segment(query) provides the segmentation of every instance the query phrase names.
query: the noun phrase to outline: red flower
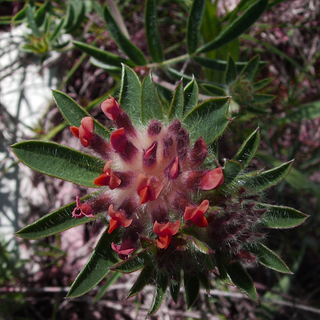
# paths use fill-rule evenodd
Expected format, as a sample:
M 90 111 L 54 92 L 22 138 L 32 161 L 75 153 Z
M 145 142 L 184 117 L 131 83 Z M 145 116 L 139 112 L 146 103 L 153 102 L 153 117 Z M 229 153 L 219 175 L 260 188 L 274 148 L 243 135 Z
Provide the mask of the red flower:
M 185 207 L 184 218 L 186 221 L 190 220 L 196 225 L 199 227 L 205 227 L 208 225 L 208 221 L 207 220 L 204 216 L 204 214 L 207 210 L 209 206 L 209 202 L 208 200 L 204 200 L 198 207 L 190 206 Z
M 94 218 L 93 211 L 92 207 L 88 204 L 87 203 L 83 204 L 81 202 L 79 196 L 76 196 L 76 206 L 73 211 L 72 213 L 72 217 L 79 219 L 84 218 L 82 217 Z
M 85 117 L 81 120 L 81 124 L 79 128 L 75 126 L 71 126 L 70 129 L 73 135 L 80 139 L 81 144 L 85 147 L 86 147 L 90 146 L 92 137 L 93 137 L 94 123 L 93 119 L 90 117 Z
M 130 239 L 126 239 L 120 244 L 122 245 L 118 245 L 113 242 L 112 242 L 111 246 L 113 250 L 117 253 L 120 259 L 124 260 L 128 258 L 128 255 L 132 254 L 136 249 Z
M 148 201 L 156 200 L 164 187 L 162 183 L 145 175 L 141 173 L 138 175 L 137 186 L 137 192 L 140 197 L 140 203 L 143 204 L 147 202 Z
M 105 165 L 103 171 L 104 173 L 94 180 L 94 184 L 98 185 L 99 186 L 109 186 L 111 190 L 112 190 L 118 187 L 121 183 L 121 179 L 116 176 L 113 171 L 110 167 L 112 160 L 109 160 Z
M 171 241 L 173 235 L 174 235 L 178 232 L 180 225 L 180 221 L 178 220 L 174 223 L 168 222 L 165 224 L 161 224 L 157 222 L 159 221 L 155 221 L 153 228 L 153 232 L 159 236 L 157 240 L 157 246 L 161 249 L 167 249 Z
M 124 213 L 123 213 L 119 211 L 114 211 L 114 206 L 112 203 L 109 207 L 108 212 L 111 218 L 108 232 L 109 234 L 114 230 L 122 226 L 126 228 L 127 227 L 131 224 L 133 220 L 131 219 L 127 219 Z

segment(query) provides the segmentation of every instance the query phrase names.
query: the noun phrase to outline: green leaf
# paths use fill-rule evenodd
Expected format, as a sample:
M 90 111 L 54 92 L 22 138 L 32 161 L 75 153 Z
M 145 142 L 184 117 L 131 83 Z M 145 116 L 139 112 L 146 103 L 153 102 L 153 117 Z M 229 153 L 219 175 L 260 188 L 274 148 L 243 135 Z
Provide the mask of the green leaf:
M 295 168 L 292 168 L 290 172 L 286 177 L 286 181 L 294 190 L 300 194 L 302 193 L 300 192 L 310 192 L 314 194 L 318 199 L 320 202 L 320 195 L 319 184 L 315 183 L 311 181 L 301 172 Z M 272 166 L 276 166 L 282 163 L 268 154 L 262 154 L 260 153 L 256 155 L 258 157 L 266 163 Z
M 256 256 L 259 263 L 271 269 L 275 270 L 279 272 L 292 274 L 292 273 L 285 263 L 271 250 L 262 244 L 260 243 L 253 243 L 252 245 L 248 246 L 246 246 L 246 250 L 247 250 Z
M 201 84 L 201 87 L 210 94 L 212 95 L 219 96 L 226 96 L 226 93 L 224 89 L 214 85 L 208 84 Z
M 313 120 L 318 117 L 320 117 L 320 100 L 297 106 L 296 110 L 290 112 L 286 112 L 286 116 L 283 118 L 277 119 L 276 122 L 277 124 L 284 123 L 290 123 L 305 120 Z
M 152 255 L 153 254 L 148 251 L 148 249 L 146 249 L 141 252 L 132 256 L 126 260 L 119 263 L 112 268 L 112 270 L 124 273 L 130 273 L 138 270 L 142 268 L 147 264 L 153 259 Z
M 65 21 L 64 18 L 65 20 L 64 16 L 56 26 L 53 31 L 50 35 L 49 37 L 49 41 L 50 43 L 54 43 L 60 35 L 61 33 L 62 28 L 63 30 L 63 26 Z
M 214 59 L 203 57 L 193 57 L 193 60 L 202 66 L 209 69 L 217 71 L 222 71 L 222 72 L 226 71 L 227 67 L 227 61 Z M 244 68 L 247 63 L 248 62 L 235 62 L 237 71 L 239 72 L 240 71 Z
M 130 61 L 119 56 L 108 52 L 108 51 L 101 50 L 93 46 L 77 41 L 73 41 L 73 43 L 77 48 L 86 53 L 92 57 L 106 64 L 118 67 L 121 67 L 121 63 L 129 64 L 131 62 Z
M 223 258 L 219 255 L 221 254 L 215 254 L 215 259 L 216 265 L 219 271 L 219 275 L 217 275 L 221 281 L 222 281 L 228 284 L 228 285 L 232 285 L 231 279 L 230 278 L 225 267 L 225 265 L 223 262 Z
M 67 122 L 72 126 L 80 127 L 81 121 L 84 117 L 91 117 L 89 113 L 85 109 L 80 106 L 70 97 L 64 93 L 60 91 L 52 90 L 52 94 L 55 101 L 61 113 Z M 108 139 L 110 136 L 110 131 L 108 130 L 96 120 L 93 117 L 94 123 L 94 129 L 97 134 L 104 138 Z
M 263 104 L 271 101 L 275 99 L 276 97 L 276 96 L 268 94 L 254 94 L 253 97 L 255 103 L 259 104 L 259 103 Z
M 97 67 L 107 71 L 108 72 L 112 75 L 115 79 L 120 78 L 121 73 L 122 69 L 121 66 L 119 67 L 107 64 L 104 63 L 92 57 L 90 57 L 90 60 L 91 64 Z
M 67 30 L 71 28 L 75 20 L 75 7 L 73 2 L 69 1 L 68 0 L 68 4 L 66 17 L 64 27 L 65 30 Z
M 201 271 L 198 275 L 200 281 L 205 290 L 208 292 L 210 291 L 210 277 L 206 274 L 202 272 Z
M 169 277 L 167 273 L 165 272 L 159 272 L 158 270 L 158 273 L 155 285 L 155 289 L 152 303 L 150 308 L 148 312 L 148 316 L 149 316 L 155 313 L 160 307 L 165 296 L 167 287 L 168 285 Z
M 183 115 L 184 115 L 197 106 L 198 102 L 198 98 L 199 94 L 198 85 L 194 77 L 193 76 L 192 81 L 191 81 L 187 84 L 184 90 L 184 94 L 185 102 Z
M 50 1 L 47 0 L 36 12 L 34 16 L 34 20 L 35 20 L 37 26 L 40 27 L 43 23 L 45 18 L 46 12 L 50 11 L 51 5 Z
M 105 6 L 104 7 L 104 15 L 106 23 L 112 37 L 121 50 L 136 64 L 142 66 L 147 64 L 146 58 L 142 52 L 126 37 L 117 23 L 110 11 L 107 5 Z
M 156 90 L 152 80 L 151 73 L 144 78 L 144 79 L 142 83 L 141 96 L 141 119 L 143 123 L 146 123 L 150 121 L 148 120 L 155 119 L 163 120 L 163 116 L 162 107 Z
M 169 111 L 168 116 L 169 119 L 172 119 L 176 117 L 176 118 L 181 119 L 183 114 L 184 106 L 184 92 L 182 79 L 178 84 L 174 92 Z
M 237 286 L 240 290 L 249 296 L 253 301 L 257 302 L 257 293 L 254 285 L 251 278 L 250 277 L 242 266 L 239 262 L 234 262 L 234 263 L 227 265 L 226 263 L 225 267 L 227 272 L 230 277 L 233 284 Z
M 41 34 L 36 23 L 34 16 L 33 10 L 30 4 L 28 3 L 26 7 L 26 15 L 29 26 L 32 31 L 32 35 L 35 37 L 40 37 L 41 35 Z
M 255 208 L 258 209 L 267 209 L 263 216 L 261 223 L 265 227 L 278 229 L 291 228 L 299 225 L 303 223 L 309 216 L 299 211 L 289 207 L 275 205 L 271 205 L 262 203 L 258 203 Z
M 41 173 L 75 183 L 81 185 L 89 187 L 97 187 L 93 182 L 101 173 L 105 164 L 104 161 L 94 157 L 56 143 L 48 142 L 36 141 L 32 141 L 21 142 L 12 146 L 13 151 L 18 158 L 25 164 L 31 168 Z
M 224 175 L 224 180 L 225 178 L 224 184 L 226 185 L 232 182 L 238 175 L 242 170 L 243 168 L 239 161 L 232 160 L 226 160 L 226 162 L 225 167 L 223 171 Z
M 172 278 L 171 276 L 170 287 L 170 293 L 173 300 L 176 304 L 178 301 L 178 300 L 180 289 L 181 281 L 181 277 L 179 272 L 177 272 Z
M 261 89 L 268 85 L 273 79 L 274 78 L 266 78 L 268 79 L 264 79 L 257 82 L 253 84 L 253 87 L 254 91 L 260 90 Z
M 73 202 L 47 215 L 18 231 L 17 234 L 20 237 L 28 239 L 38 239 L 50 236 L 61 232 L 74 227 L 94 220 L 94 218 L 89 218 L 85 217 L 81 219 L 76 219 L 72 217 L 72 212 L 76 206 L 76 202 Z M 87 199 L 93 196 L 88 194 L 86 197 L 81 198 L 82 203 Z
M 135 295 L 139 292 L 148 284 L 149 280 L 153 273 L 155 268 L 153 264 L 151 263 L 149 263 L 143 268 L 139 276 L 133 285 L 128 294 L 127 299 Z
M 19 21 L 24 19 L 26 16 L 27 6 L 30 4 L 28 3 L 18 12 L 17 13 L 12 19 L 13 22 Z
M 193 275 L 195 274 L 190 275 L 185 272 L 184 278 L 185 286 L 186 299 L 187 309 L 188 309 L 193 305 L 197 298 L 199 293 L 200 287 L 200 285 L 198 275 Z
M 186 37 L 187 41 L 187 46 L 188 52 L 190 55 L 194 53 L 197 49 L 199 41 L 199 31 L 202 23 L 204 12 L 206 1 L 207 0 L 193 0 L 192 6 L 190 12 L 187 27 L 187 33 Z
M 160 35 L 159 35 L 157 15 L 157 0 L 147 0 L 145 10 L 145 27 L 148 46 L 150 54 L 154 62 L 162 62 L 164 59 Z
M 259 128 L 257 128 L 246 140 L 239 149 L 236 155 L 234 156 L 233 160 L 240 162 L 242 164 L 243 168 L 246 168 L 255 154 L 259 146 L 260 141 L 260 137 Z
M 66 28 L 66 32 L 69 33 L 70 33 L 77 30 L 80 26 L 85 17 L 85 5 L 82 1 L 78 3 L 80 3 L 80 7 L 79 11 L 75 11 L 74 14 L 75 15 L 74 20 L 70 28 Z
M 125 65 L 122 65 L 121 85 L 119 103 L 122 109 L 125 110 L 133 121 L 140 122 L 141 120 L 141 84 L 137 75 L 132 69 Z
M 237 80 L 237 71 L 235 63 L 231 55 L 229 55 L 228 62 L 225 75 L 225 82 L 228 86 L 229 85 Z
M 67 295 L 67 298 L 74 298 L 84 294 L 90 290 L 103 279 L 110 270 L 110 268 L 120 260 L 116 252 L 113 251 L 111 245 L 112 242 L 117 242 L 120 237 L 120 232 L 118 228 L 109 235 L 107 229 L 101 237 L 92 254 L 90 258 L 71 286 L 70 290 Z
M 262 172 L 249 177 L 243 182 L 246 187 L 253 188 L 257 191 L 262 191 L 276 184 L 286 177 L 290 170 L 292 165 L 292 161 L 291 161 L 284 163 L 278 167 L 268 170 Z
M 260 56 L 258 55 L 256 55 L 256 56 L 252 58 L 242 70 L 239 77 L 247 80 L 251 82 L 253 82 L 253 81 L 256 76 L 258 69 L 260 60 Z
M 213 98 L 205 101 L 200 104 L 191 110 L 185 117 L 183 121 L 187 126 L 190 132 L 192 137 L 196 139 L 200 136 L 202 136 L 206 144 L 209 144 L 214 141 L 217 137 L 223 133 L 229 122 L 227 115 L 230 98 L 226 97 L 224 98 Z
M 193 236 L 187 236 L 187 238 L 193 242 L 198 251 L 199 251 L 206 254 L 212 254 L 214 251 L 203 242 L 195 237 Z
M 254 24 L 259 18 L 265 10 L 268 4 L 268 0 L 258 0 L 249 7 L 236 19 L 228 26 L 212 41 L 203 46 L 197 50 L 197 53 L 209 52 L 218 48 L 226 44 L 235 39 L 245 32 L 250 26 Z
M 95 303 L 99 301 L 104 295 L 107 291 L 110 286 L 120 277 L 122 276 L 122 273 L 114 272 L 111 277 L 107 280 L 106 284 L 102 287 L 101 291 L 95 296 L 93 303 Z

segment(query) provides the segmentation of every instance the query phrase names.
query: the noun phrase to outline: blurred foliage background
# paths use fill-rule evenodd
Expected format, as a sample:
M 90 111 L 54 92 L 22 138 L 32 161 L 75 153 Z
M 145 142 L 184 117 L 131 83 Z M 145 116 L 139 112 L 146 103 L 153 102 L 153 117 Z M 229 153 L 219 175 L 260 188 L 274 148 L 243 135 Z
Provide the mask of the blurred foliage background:
M 7 220 L 13 231 L 72 201 L 76 194 L 85 194 L 85 189 L 28 171 L 16 161 L 9 146 L 18 141 L 33 138 L 58 142 L 68 146 L 76 143 L 53 102 L 43 102 L 36 117 L 30 110 L 33 103 L 25 93 L 29 66 L 35 66 L 29 86 L 36 88 L 32 81 L 36 74 L 48 79 L 48 85 L 65 92 L 99 119 L 100 112 L 97 107 L 110 93 L 117 98 L 121 71 L 121 63 L 129 64 L 142 78 L 151 70 L 163 104 L 168 106 L 174 88 L 181 79 L 185 85 L 195 78 L 200 87 L 190 85 L 184 88 L 191 94 L 199 90 L 200 97 L 232 95 L 230 116 L 234 118 L 229 129 L 220 139 L 217 147 L 221 157 L 230 158 L 249 134 L 259 126 L 261 134 L 261 145 L 255 161 L 256 166 L 274 167 L 285 161 L 295 159 L 294 166 L 287 178 L 265 195 L 269 202 L 291 206 L 309 215 L 309 219 L 299 228 L 277 232 L 270 231 L 267 237 L 268 246 L 279 254 L 293 271 L 294 275 L 281 275 L 261 267 L 249 269 L 259 293 L 260 302 L 257 306 L 244 295 L 216 280 L 209 294 L 202 292 L 194 307 L 187 311 L 182 298 L 176 305 L 169 299 L 151 319 L 318 319 L 320 312 L 319 288 L 320 278 L 319 224 L 320 142 L 320 4 L 315 0 L 272 1 L 254 0 L 230 1 L 165 0 L 156 2 L 135 0 L 117 1 L 31 1 L 0 1 L 0 38 L 9 40 L 0 49 L 0 58 L 3 62 L 8 52 L 15 51 L 14 57 L 0 64 L 1 96 L 9 90 L 3 84 L 19 69 L 24 77 L 16 91 L 16 107 L 0 100 L 1 156 L 0 160 L 1 188 L 0 220 L 1 228 Z M 96 223 L 67 231 L 60 235 L 37 241 L 26 241 L 10 236 L 4 227 L 0 239 L 0 315 L 4 319 L 144 319 L 152 298 L 152 290 L 147 288 L 134 299 L 124 300 L 134 274 L 124 276 L 117 285 L 113 285 L 115 277 L 107 277 L 98 290 L 76 299 L 64 299 L 70 285 L 90 254 L 102 226 Z M 22 26 L 23 32 L 17 36 L 13 33 Z M 25 114 L 22 108 L 22 101 L 27 105 Z M 32 117 L 31 125 L 26 119 Z

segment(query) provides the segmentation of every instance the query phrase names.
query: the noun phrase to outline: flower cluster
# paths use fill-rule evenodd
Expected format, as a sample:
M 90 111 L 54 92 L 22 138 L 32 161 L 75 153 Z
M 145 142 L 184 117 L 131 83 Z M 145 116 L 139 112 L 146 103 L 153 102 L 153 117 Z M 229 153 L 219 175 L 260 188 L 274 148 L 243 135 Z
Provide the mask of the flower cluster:
M 211 170 L 200 169 L 207 156 L 207 147 L 201 136 L 191 147 L 189 134 L 178 119 L 173 120 L 171 124 L 164 126 L 159 120 L 151 120 L 147 128 L 139 129 L 134 127 L 128 115 L 114 98 L 110 97 L 102 103 L 101 108 L 103 112 L 116 128 L 112 133 L 109 142 L 99 137 L 94 131 L 94 123 L 92 117 L 86 117 L 82 119 L 80 127 L 70 127 L 71 131 L 80 141 L 83 146 L 101 155 L 106 162 L 103 171 L 93 182 L 98 186 L 108 187 L 99 198 L 99 206 L 95 199 L 82 204 L 78 198 L 72 214 L 74 218 L 91 217 L 99 213 L 103 208 L 107 211 L 110 218 L 109 233 L 120 227 L 127 228 L 120 245 L 112 243 L 112 249 L 118 253 L 120 258 L 125 258 L 135 250 L 137 246 L 138 234 L 147 234 L 148 228 L 151 224 L 153 234 L 158 236 L 156 243 L 159 249 L 167 249 L 172 241 L 172 237 L 178 233 L 181 225 L 192 224 L 200 228 L 206 228 L 208 224 L 207 216 L 211 216 L 209 200 L 205 198 L 205 191 L 213 190 L 224 182 L 223 169 L 218 165 Z M 193 197 L 202 192 L 204 196 Z M 103 198 L 104 204 L 100 205 Z

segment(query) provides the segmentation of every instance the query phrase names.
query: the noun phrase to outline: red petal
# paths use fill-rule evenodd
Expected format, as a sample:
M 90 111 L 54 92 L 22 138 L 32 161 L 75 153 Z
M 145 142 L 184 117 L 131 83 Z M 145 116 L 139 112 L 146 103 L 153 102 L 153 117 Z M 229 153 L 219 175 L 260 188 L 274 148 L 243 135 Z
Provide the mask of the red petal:
M 174 160 L 171 162 L 169 171 L 168 172 L 168 178 L 174 180 L 172 179 L 176 179 L 179 174 L 180 170 L 179 161 L 179 159 L 177 155 Z
M 206 173 L 203 177 L 200 184 L 202 189 L 205 190 L 212 190 L 216 188 L 224 182 L 224 178 L 223 171 L 221 167 L 218 167 Z
M 156 158 L 157 146 L 157 142 L 153 142 L 149 148 L 145 151 L 143 157 L 143 161 L 146 166 L 150 167 L 156 163 Z
M 75 137 L 79 138 L 79 128 L 75 126 L 71 126 L 70 129 L 72 133 Z
M 121 110 L 119 103 L 111 96 L 109 96 L 111 97 L 102 102 L 101 107 L 102 112 L 111 120 L 117 120 L 118 117 Z
M 123 127 L 113 132 L 110 137 L 110 142 L 112 146 L 117 152 L 121 153 L 125 150 L 127 142 L 126 132 L 124 128 Z

